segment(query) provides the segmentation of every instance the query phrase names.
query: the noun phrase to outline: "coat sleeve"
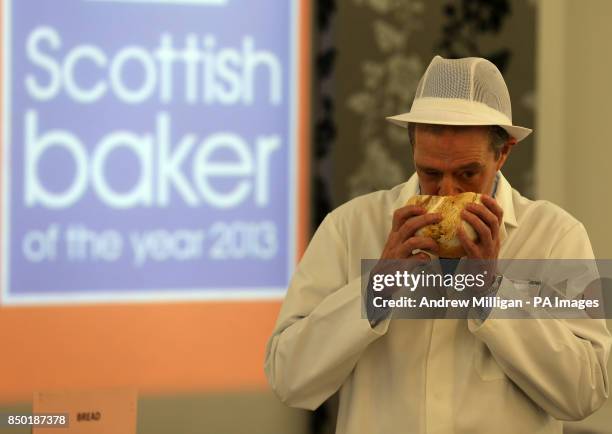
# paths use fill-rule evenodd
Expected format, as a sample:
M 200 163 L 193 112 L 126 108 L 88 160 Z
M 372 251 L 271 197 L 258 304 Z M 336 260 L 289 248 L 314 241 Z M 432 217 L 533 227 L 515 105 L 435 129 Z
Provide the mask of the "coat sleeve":
M 590 415 L 603 405 L 609 394 L 607 364 L 612 341 L 604 319 L 563 319 L 551 318 L 507 319 L 467 320 L 470 331 L 487 345 L 493 356 L 509 378 L 537 404 L 555 418 L 562 420 L 580 420 Z M 576 258 L 593 259 L 592 249 L 584 227 L 578 222 L 556 243 L 551 252 L 550 259 Z
M 368 345 L 386 332 L 389 325 L 389 319 L 382 321 L 374 329 L 362 315 L 361 281 L 359 277 L 349 281 L 347 277 L 348 259 L 346 242 L 342 238 L 330 213 L 324 220 L 311 241 L 294 274 L 280 312 L 275 328 L 266 348 L 265 363 L 265 372 L 272 388 L 283 402 L 291 406 L 314 410 L 329 397 L 335 393 L 352 371 L 361 354 Z

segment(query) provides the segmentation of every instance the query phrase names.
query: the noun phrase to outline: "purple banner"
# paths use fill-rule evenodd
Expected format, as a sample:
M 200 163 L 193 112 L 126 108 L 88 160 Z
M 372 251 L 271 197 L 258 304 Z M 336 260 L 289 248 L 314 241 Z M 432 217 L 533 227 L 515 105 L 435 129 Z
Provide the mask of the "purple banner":
M 4 110 L 3 165 L 3 303 L 19 303 L 206 298 L 218 299 L 281 296 L 291 274 L 295 237 L 295 109 L 297 41 L 296 3 L 291 1 L 205 0 L 67 0 L 48 2 L 22 0 L 5 2 L 3 81 Z

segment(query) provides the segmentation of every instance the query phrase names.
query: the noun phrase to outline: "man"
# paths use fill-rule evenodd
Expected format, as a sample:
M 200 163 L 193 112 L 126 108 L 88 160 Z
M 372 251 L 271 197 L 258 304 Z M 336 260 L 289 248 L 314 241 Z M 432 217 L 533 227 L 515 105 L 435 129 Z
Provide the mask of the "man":
M 338 433 L 562 433 L 562 420 L 581 420 L 599 408 L 608 396 L 607 361 L 612 340 L 602 319 L 551 319 L 507 320 L 484 316 L 474 319 L 392 319 L 392 313 L 379 318 L 362 318 L 361 258 L 400 259 L 419 257 L 425 251 L 435 254 L 439 246 L 431 239 L 416 236 L 417 229 L 438 221 L 440 217 L 417 207 L 404 205 L 415 194 L 453 195 L 467 191 L 483 193 L 482 205 L 469 206 L 461 215 L 479 234 L 475 243 L 462 234 L 461 241 L 469 259 L 593 259 L 593 252 L 583 225 L 561 209 L 545 201 L 530 201 L 513 190 L 500 171 L 514 145 L 529 134 L 530 130 L 512 125 L 509 95 L 503 78 L 493 63 L 477 58 L 450 60 L 435 56 L 420 82 L 410 112 L 389 119 L 408 128 L 417 173 L 404 184 L 352 200 L 330 213 L 320 225 L 296 270 L 266 352 L 265 371 L 274 390 L 287 405 L 313 410 L 339 390 Z

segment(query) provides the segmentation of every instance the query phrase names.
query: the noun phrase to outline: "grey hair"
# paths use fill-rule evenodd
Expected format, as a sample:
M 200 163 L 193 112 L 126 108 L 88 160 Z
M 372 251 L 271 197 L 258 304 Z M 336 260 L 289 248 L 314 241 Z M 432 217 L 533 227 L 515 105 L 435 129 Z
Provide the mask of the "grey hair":
M 503 147 L 510 138 L 509 133 L 501 127 L 497 125 L 484 126 L 487 127 L 490 140 L 490 146 L 495 155 L 495 159 L 499 159 Z M 408 126 L 409 141 L 414 150 L 415 142 L 415 134 L 416 126 L 418 125 L 423 128 L 434 133 L 439 133 L 446 129 L 458 129 L 463 127 L 461 126 L 429 124 L 421 124 L 409 123 Z

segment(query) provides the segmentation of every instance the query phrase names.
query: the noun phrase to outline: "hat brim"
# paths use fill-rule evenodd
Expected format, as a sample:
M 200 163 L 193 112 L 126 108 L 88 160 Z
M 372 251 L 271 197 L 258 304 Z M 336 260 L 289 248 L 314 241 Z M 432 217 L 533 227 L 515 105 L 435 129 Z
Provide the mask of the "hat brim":
M 475 116 L 469 113 L 461 112 L 433 110 L 425 111 L 421 110 L 417 113 L 409 112 L 385 118 L 396 125 L 406 128 L 409 123 L 415 123 L 445 125 L 470 126 L 493 125 L 498 125 L 506 131 L 519 142 L 528 136 L 532 131 L 532 129 L 513 125 L 505 123 L 501 123 L 486 119 L 480 116 Z

